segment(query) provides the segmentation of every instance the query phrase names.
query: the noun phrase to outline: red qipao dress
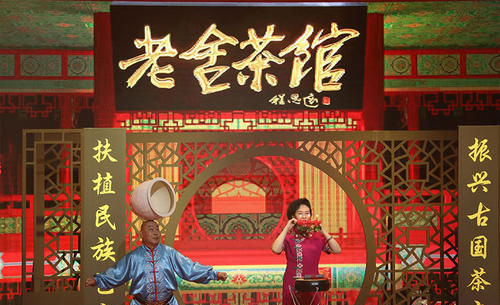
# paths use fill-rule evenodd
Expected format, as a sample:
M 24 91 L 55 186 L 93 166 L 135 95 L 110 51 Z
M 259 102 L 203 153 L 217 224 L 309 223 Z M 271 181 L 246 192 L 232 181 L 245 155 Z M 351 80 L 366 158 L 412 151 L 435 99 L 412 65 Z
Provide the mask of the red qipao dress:
M 296 238 L 294 230 L 291 232 L 287 233 L 284 243 L 284 249 L 286 256 L 287 264 L 283 279 L 283 305 L 292 305 L 294 304 L 291 291 L 294 291 L 295 278 L 300 278 L 306 275 L 316 275 L 319 273 L 318 266 L 322 250 L 329 254 L 326 238 L 319 232 L 312 233 L 312 236 L 307 238 L 301 237 Z M 315 293 L 303 292 L 298 294 L 300 304 L 305 305 L 310 305 Z M 321 295 L 319 292 L 312 303 L 315 305 L 319 304 Z

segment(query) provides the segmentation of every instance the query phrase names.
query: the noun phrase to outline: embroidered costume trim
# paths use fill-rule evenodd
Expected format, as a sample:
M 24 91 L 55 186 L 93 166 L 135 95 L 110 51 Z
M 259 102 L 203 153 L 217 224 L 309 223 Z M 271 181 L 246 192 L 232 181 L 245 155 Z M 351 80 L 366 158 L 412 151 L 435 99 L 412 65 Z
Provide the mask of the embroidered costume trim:
M 148 294 L 145 301 L 149 302 L 153 302 L 164 301 L 168 296 L 168 291 L 160 284 L 162 281 L 162 274 L 159 270 L 161 269 L 159 265 L 160 263 L 158 250 L 159 246 L 152 250 L 145 246 L 146 251 L 145 253 L 147 264 L 145 269 L 148 282 L 146 289 Z
M 296 239 L 298 238 L 294 239 L 295 243 L 295 248 L 297 257 L 296 258 L 297 263 L 296 272 L 296 277 L 298 278 L 302 278 L 303 268 L 303 262 L 302 264 L 303 258 L 303 251 L 301 242 L 305 239 L 304 238 Z

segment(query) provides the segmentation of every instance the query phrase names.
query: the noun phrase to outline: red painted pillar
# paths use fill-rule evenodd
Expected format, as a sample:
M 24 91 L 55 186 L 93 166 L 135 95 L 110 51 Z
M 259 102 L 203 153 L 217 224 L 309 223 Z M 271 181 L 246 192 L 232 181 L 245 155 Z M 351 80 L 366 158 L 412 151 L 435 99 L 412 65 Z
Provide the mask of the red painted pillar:
M 383 37 L 384 31 L 384 23 L 383 14 L 371 13 L 367 15 L 367 29 L 365 55 L 365 68 L 364 87 L 363 110 L 363 114 L 364 130 L 382 130 L 384 127 L 384 41 Z
M 408 97 L 407 116 L 408 130 L 419 130 L 419 110 L 418 95 L 410 93 Z M 420 156 L 418 155 L 418 151 L 416 148 L 418 145 L 418 141 L 413 142 L 409 142 L 408 145 L 413 145 L 414 143 L 415 148 L 410 149 L 410 155 L 414 157 L 409 166 L 409 179 L 420 179 L 420 170 L 418 165 L 416 165 L 420 160 Z M 420 183 L 414 185 L 419 188 L 420 187 Z
M 66 95 L 60 95 L 58 97 L 60 105 L 61 116 L 60 121 L 60 125 L 61 129 L 69 129 L 73 128 L 73 107 L 72 103 L 73 97 Z M 70 171 L 71 156 L 70 158 L 71 145 L 67 144 L 62 144 L 65 148 L 61 153 L 61 157 L 64 161 L 64 165 L 60 167 L 60 182 L 66 184 L 65 189 L 67 194 L 71 194 L 71 189 L 70 184 L 71 180 Z
M 408 106 L 407 110 L 408 124 L 408 130 L 419 130 L 419 104 L 417 100 L 419 97 L 417 94 L 411 93 L 409 94 L 408 95 Z
M 384 23 L 383 14 L 377 14 L 371 13 L 367 15 L 367 24 L 365 54 L 365 64 L 364 89 L 362 119 L 363 119 L 362 130 L 384 130 L 384 41 L 383 37 L 384 31 Z M 348 202 L 348 212 L 352 219 L 348 224 L 348 230 L 351 233 L 363 233 L 362 223 L 354 215 L 353 204 Z M 367 173 L 365 168 L 360 168 L 359 177 L 367 177 L 370 175 L 377 177 L 377 173 Z M 383 183 L 380 181 L 373 184 L 371 187 L 380 187 Z
M 94 89 L 95 107 L 94 111 L 95 127 L 113 127 L 115 119 L 115 98 L 113 73 L 112 50 L 110 13 L 94 13 Z
M 60 104 L 61 117 L 60 120 L 60 127 L 63 129 L 69 129 L 73 128 L 73 108 L 72 101 L 73 97 L 65 95 L 58 97 Z

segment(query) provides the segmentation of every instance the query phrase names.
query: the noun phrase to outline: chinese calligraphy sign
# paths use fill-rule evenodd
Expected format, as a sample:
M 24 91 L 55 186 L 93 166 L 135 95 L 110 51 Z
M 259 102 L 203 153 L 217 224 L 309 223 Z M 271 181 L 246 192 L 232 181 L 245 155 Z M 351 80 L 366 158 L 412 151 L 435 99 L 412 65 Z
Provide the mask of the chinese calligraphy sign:
M 119 246 L 123 243 L 125 233 L 124 223 L 125 219 L 124 209 L 125 205 L 125 133 L 123 129 L 114 128 L 104 129 L 90 128 L 83 131 L 83 180 L 82 184 L 83 188 L 82 195 L 83 225 L 82 276 L 86 278 L 96 273 L 104 271 L 121 258 L 124 248 Z M 91 289 L 84 292 L 84 304 L 115 304 L 123 297 L 124 291 L 123 287 L 110 290 L 101 290 Z
M 360 109 L 362 105 L 366 16 L 366 5 L 336 6 L 215 6 L 204 6 L 198 7 L 174 5 L 157 6 L 111 5 L 112 25 L 127 21 L 127 31 L 119 30 L 113 31 L 113 45 L 117 110 L 174 110 L 178 109 L 233 110 L 286 109 Z M 276 99 L 284 95 L 302 97 L 302 103 L 277 103 Z
M 468 304 L 500 304 L 499 287 L 500 274 L 498 253 L 499 241 L 498 237 L 499 229 L 499 194 L 498 190 L 499 180 L 499 162 L 498 153 L 500 144 L 500 126 L 460 126 L 459 131 L 459 225 L 458 232 L 459 268 L 458 272 L 459 278 L 459 298 L 461 303 Z

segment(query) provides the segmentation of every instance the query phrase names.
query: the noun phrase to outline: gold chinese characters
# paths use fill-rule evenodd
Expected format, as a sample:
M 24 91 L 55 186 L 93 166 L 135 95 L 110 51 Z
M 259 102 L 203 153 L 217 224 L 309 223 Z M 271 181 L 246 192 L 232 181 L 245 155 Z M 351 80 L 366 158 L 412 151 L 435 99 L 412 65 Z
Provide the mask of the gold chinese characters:
M 487 273 L 484 268 L 479 266 L 488 258 L 488 240 L 486 228 L 488 227 L 488 214 L 492 211 L 483 202 L 483 194 L 488 192 L 488 185 L 492 184 L 488 177 L 488 172 L 485 170 L 480 171 L 475 169 L 476 173 L 472 175 L 472 181 L 466 185 L 477 201 L 477 207 L 472 214 L 468 214 L 466 219 L 475 223 L 475 231 L 469 244 L 470 249 L 469 253 L 470 257 L 483 259 L 473 270 L 470 281 L 467 287 L 470 287 L 471 291 L 479 292 L 484 290 L 492 284 L 487 279 Z M 468 147 L 469 151 L 468 156 L 472 161 L 476 167 L 484 161 L 493 160 L 489 154 L 488 139 L 482 139 L 474 138 L 474 143 Z M 474 300 L 476 305 L 483 305 L 479 300 Z
M 206 61 L 194 69 L 193 74 L 201 89 L 201 93 L 205 95 L 231 89 L 231 84 L 227 82 L 216 83 L 219 78 L 231 68 L 239 71 L 236 76 L 237 83 L 243 87 L 251 76 L 250 89 L 256 92 L 262 91 L 264 79 L 269 86 L 276 86 L 279 80 L 277 76 L 265 71 L 285 62 L 284 56 L 293 52 L 294 58 L 289 80 L 289 88 L 297 88 L 302 80 L 314 67 L 314 84 L 312 89 L 319 93 L 325 91 L 340 91 L 343 84 L 339 81 L 346 71 L 342 68 L 336 68 L 337 63 L 343 58 L 338 52 L 348 40 L 358 37 L 360 33 L 354 29 L 339 29 L 337 24 L 332 21 L 329 33 L 323 34 L 323 29 L 318 30 L 312 39 L 315 30 L 313 26 L 307 24 L 302 35 L 293 42 L 280 50 L 276 56 L 267 48 L 272 44 L 284 41 L 287 37 L 276 33 L 276 25 L 267 25 L 264 35 L 259 36 L 254 28 L 249 28 L 247 32 L 248 38 L 242 41 L 219 30 L 216 24 L 211 24 L 191 47 L 179 55 L 180 59 L 191 61 Z M 143 62 L 141 66 L 134 71 L 127 81 L 127 87 L 134 87 L 140 78 L 149 70 L 147 74 L 150 79 L 151 84 L 159 88 L 171 89 L 176 85 L 173 77 L 158 77 L 174 72 L 174 67 L 171 63 L 160 66 L 158 62 L 160 58 L 177 56 L 178 52 L 172 45 L 170 34 L 165 35 L 162 39 L 152 39 L 150 26 L 145 25 L 144 30 L 144 39 L 134 39 L 135 48 L 144 48 L 144 53 L 129 59 L 119 61 L 119 67 L 123 70 L 139 62 Z M 227 56 L 227 51 L 223 45 L 238 46 L 242 51 L 250 47 L 249 55 L 228 65 L 217 65 L 218 58 Z M 314 63 L 310 66 L 306 66 L 312 57 L 312 50 L 315 50 Z M 247 75 L 246 70 L 250 71 L 252 76 Z

